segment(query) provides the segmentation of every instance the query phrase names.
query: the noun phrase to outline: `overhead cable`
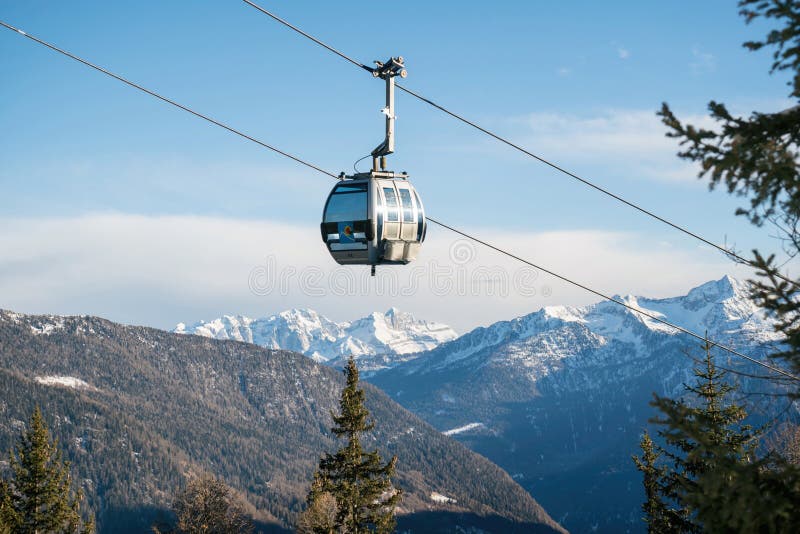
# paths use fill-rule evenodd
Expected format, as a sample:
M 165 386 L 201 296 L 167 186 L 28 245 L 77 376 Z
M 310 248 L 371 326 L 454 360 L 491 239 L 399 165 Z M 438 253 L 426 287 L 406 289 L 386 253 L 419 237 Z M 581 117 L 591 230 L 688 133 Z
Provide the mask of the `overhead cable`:
M 338 50 L 328 45 L 322 41 L 316 38 L 260 6 L 249 0 L 243 0 L 244 2 L 277 21 L 278 22 L 288 27 L 296 32 L 344 59 L 352 64 L 372 73 L 373 69 L 361 63 Z
M 248 140 L 308 167 L 336 178 L 337 176 L 309 163 L 302 160 L 291 154 L 259 140 L 219 121 L 172 100 L 116 74 L 47 42 L 29 34 L 22 30 L 0 20 L 0 25 L 42 45 L 98 71 L 169 104 Z
M 704 341 L 725 351 L 791 379 L 800 382 L 800 378 L 780 368 L 755 359 L 727 346 L 707 338 L 680 326 L 674 324 L 651 313 L 646 312 L 631 305 L 541 266 L 483 240 L 430 217 L 426 217 L 428 221 L 513 259 L 547 273 L 559 279 L 593 294 L 695 338 Z M 338 180 L 339 176 L 320 167 L 259 140 L 238 130 L 178 103 L 140 85 L 130 81 L 90 62 L 29 34 L 0 20 L 0 25 L 52 50 L 94 69 L 145 93 L 215 125 L 316 171 Z
M 703 243 L 716 249 L 735 261 L 760 269 L 753 261 L 743 257 L 731 249 L 717 244 L 679 224 L 673 222 L 587 179 L 582 177 L 547 159 L 470 120 L 459 114 L 398 83 L 396 87 L 408 94 L 504 144 L 546 165 L 615 200 L 681 232 Z M 334 48 L 281 18 L 250 0 L 242 0 L 259 11 L 346 60 L 354 65 L 371 72 L 375 69 L 369 67 Z M 799 283 L 775 271 L 775 276 L 795 286 L 800 287 Z
M 664 319 L 652 313 L 645 311 L 574 280 L 566 277 L 489 243 L 474 236 L 427 216 L 427 220 L 497 252 L 534 268 L 542 271 L 563 281 L 630 310 L 671 328 L 717 347 L 730 353 L 792 379 L 800 381 L 800 378 L 780 368 L 755 359 L 725 345 L 716 342 L 692 331 Z

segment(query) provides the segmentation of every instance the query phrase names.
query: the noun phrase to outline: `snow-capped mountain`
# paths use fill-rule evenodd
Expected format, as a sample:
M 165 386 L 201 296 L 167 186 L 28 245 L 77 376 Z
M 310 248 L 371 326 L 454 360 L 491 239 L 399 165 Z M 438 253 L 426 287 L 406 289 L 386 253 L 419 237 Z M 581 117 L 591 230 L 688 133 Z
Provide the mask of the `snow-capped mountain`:
M 620 305 L 606 301 L 582 307 L 552 306 L 512 320 L 477 329 L 369 378 L 405 407 L 505 468 L 571 531 L 641 531 L 641 480 L 629 457 L 637 451 L 639 435 L 655 414 L 649 404 L 653 393 L 672 396 L 683 394 L 683 384 L 693 382 L 693 357 L 701 359 L 700 341 Z M 746 285 L 728 276 L 698 286 L 682 296 L 663 299 L 628 296 L 616 298 L 635 308 L 664 319 L 761 360 L 782 341 L 772 324 L 749 299 Z M 712 350 L 721 366 L 762 375 L 768 372 L 719 349 Z M 772 383 L 730 375 L 730 380 L 742 382 L 742 389 L 750 393 L 773 387 Z
M 391 395 L 395 400 L 440 430 L 501 465 L 570 530 L 606 532 L 641 531 L 641 480 L 629 457 L 636 452 L 640 433 L 655 414 L 649 404 L 653 394 L 680 396 L 684 384 L 693 381 L 693 358 L 702 357 L 700 341 L 635 311 L 641 310 L 762 360 L 782 342 L 773 325 L 748 298 L 747 285 L 728 276 L 701 285 L 678 297 L 660 299 L 632 296 L 615 296 L 634 310 L 606 301 L 582 307 L 552 306 L 511 320 L 476 329 L 460 337 L 445 325 L 420 321 L 393 309 L 384 314 L 376 313 L 350 323 L 335 323 L 310 310 L 293 310 L 262 319 L 228 316 L 190 326 L 178 325 L 176 332 L 252 342 L 266 347 L 293 350 L 335 366 L 351 353 L 357 356 L 365 377 Z M 767 372 L 723 351 L 714 349 L 719 366 L 762 375 Z M 749 399 L 773 399 L 757 394 L 773 383 L 730 375 L 731 380 L 740 382 Z
M 502 321 L 485 328 L 478 328 L 453 341 L 441 345 L 398 369 L 406 374 L 423 374 L 456 366 L 513 365 L 533 382 L 565 366 L 592 367 L 597 365 L 618 364 L 647 355 L 652 351 L 654 340 L 699 343 L 699 341 L 645 315 L 611 302 L 604 301 L 583 307 L 552 306 L 509 321 Z M 707 282 L 693 289 L 685 296 L 661 299 L 627 296 L 614 298 L 636 309 L 702 335 L 707 332 L 710 339 L 734 347 L 748 347 L 780 342 L 780 335 L 774 331 L 772 320 L 766 317 L 748 297 L 746 284 L 727 275 L 720 280 Z M 588 350 L 593 353 L 591 357 L 577 357 Z
M 185 334 L 192 334 L 219 339 L 230 339 L 252 343 L 268 348 L 288 350 L 304 354 L 320 362 L 336 365 L 351 355 L 358 359 L 361 370 L 372 371 L 404 361 L 416 354 L 434 348 L 442 343 L 457 338 L 456 332 L 446 325 L 416 319 L 410 314 L 391 308 L 385 314 L 373 313 L 366 317 L 350 322 L 336 323 L 310 309 L 293 309 L 268 317 L 253 319 L 241 315 L 233 316 L 227 315 L 211 321 L 201 321 L 189 326 L 183 323 L 177 325 L 173 332 Z

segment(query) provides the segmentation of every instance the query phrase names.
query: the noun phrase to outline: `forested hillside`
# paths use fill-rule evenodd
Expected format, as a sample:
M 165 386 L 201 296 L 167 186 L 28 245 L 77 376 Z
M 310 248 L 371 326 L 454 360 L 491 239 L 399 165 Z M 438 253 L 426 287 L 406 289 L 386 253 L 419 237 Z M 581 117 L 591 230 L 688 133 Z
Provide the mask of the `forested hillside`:
M 693 382 L 695 359 L 703 357 L 698 342 L 624 308 L 608 302 L 577 308 L 559 306 L 547 307 L 526 316 L 477 329 L 397 367 L 368 378 L 411 411 L 504 468 L 566 527 L 577 532 L 644 532 L 641 505 L 645 498 L 639 473 L 629 458 L 639 451 L 639 438 L 656 411 L 649 404 L 654 393 L 678 397 L 685 393 L 683 384 Z M 761 360 L 781 341 L 772 324 L 747 297 L 746 285 L 728 276 L 695 287 L 686 295 L 664 299 L 627 296 L 626 300 L 653 314 L 678 319 L 681 324 Z M 755 427 L 777 417 L 797 414 L 777 395 L 786 392 L 770 381 L 751 379 L 746 375 L 761 375 L 763 370 L 721 351 L 715 353 L 723 367 L 746 373 L 727 378 L 740 385 Z
M 28 316 L 0 311 L 0 448 L 8 450 L 36 404 L 41 406 L 50 427 L 73 465 L 73 472 L 86 493 L 89 506 L 96 512 L 100 532 L 140 532 L 165 513 L 174 492 L 190 475 L 209 471 L 233 487 L 252 505 L 263 528 L 279 530 L 290 528 L 303 504 L 313 470 L 322 452 L 336 447 L 328 429 L 343 381 L 340 373 L 295 353 L 268 350 L 244 343 L 178 335 L 147 328 L 123 326 L 93 317 Z M 443 531 L 476 525 L 491 531 L 561 531 L 541 507 L 500 468 L 455 442 L 400 407 L 375 388 L 367 385 L 367 405 L 378 425 L 366 446 L 399 456 L 397 483 L 404 491 L 400 527 L 431 526 Z

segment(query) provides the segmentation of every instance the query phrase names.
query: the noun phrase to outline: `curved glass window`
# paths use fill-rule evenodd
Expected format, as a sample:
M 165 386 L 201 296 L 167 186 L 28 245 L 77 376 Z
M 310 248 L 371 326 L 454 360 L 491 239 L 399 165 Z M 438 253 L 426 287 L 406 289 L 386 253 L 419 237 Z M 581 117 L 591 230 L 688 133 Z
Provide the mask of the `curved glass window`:
M 399 188 L 399 190 L 403 212 L 403 223 L 414 223 L 413 210 L 413 205 L 411 195 L 409 189 Z
M 384 187 L 383 190 L 386 201 L 387 211 L 387 216 L 386 218 L 387 222 L 399 222 L 398 201 L 396 193 L 394 187 Z
M 416 201 L 418 212 L 419 217 L 423 217 L 424 210 L 423 205 L 418 194 L 415 189 L 414 193 L 414 197 Z
M 417 211 L 417 241 L 421 242 L 424 241 L 425 235 L 425 227 L 426 227 L 424 219 L 424 209 L 419 197 L 416 191 L 414 191 L 414 197 L 416 201 L 418 213 Z
M 331 194 L 325 209 L 324 222 L 341 222 L 367 220 L 368 208 L 367 183 L 344 183 L 337 185 Z

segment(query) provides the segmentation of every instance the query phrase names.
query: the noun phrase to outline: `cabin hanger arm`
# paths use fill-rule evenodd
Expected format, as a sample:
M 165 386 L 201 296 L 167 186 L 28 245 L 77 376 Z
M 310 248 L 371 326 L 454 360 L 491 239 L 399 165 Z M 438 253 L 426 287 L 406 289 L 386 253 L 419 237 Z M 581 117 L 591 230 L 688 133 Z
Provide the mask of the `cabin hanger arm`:
M 383 78 L 386 83 L 386 106 L 382 111 L 385 115 L 385 140 L 373 150 L 371 154 L 373 159 L 373 171 L 385 170 L 385 156 L 393 153 L 395 144 L 394 126 L 395 118 L 394 100 L 395 90 L 395 83 L 394 78 L 398 75 L 403 78 L 407 77 L 407 72 L 404 67 L 403 58 L 399 56 L 397 57 L 392 57 L 384 63 L 376 61 L 376 68 L 372 70 L 373 76 Z

